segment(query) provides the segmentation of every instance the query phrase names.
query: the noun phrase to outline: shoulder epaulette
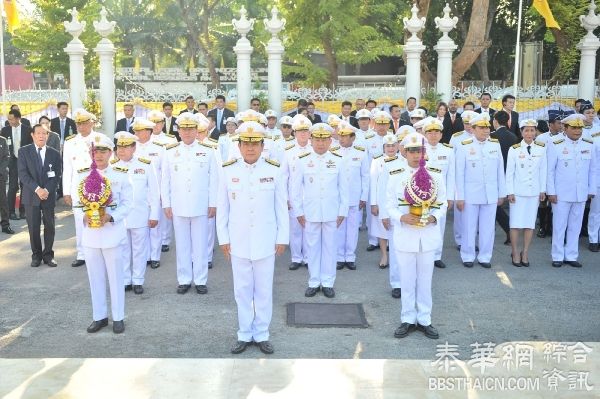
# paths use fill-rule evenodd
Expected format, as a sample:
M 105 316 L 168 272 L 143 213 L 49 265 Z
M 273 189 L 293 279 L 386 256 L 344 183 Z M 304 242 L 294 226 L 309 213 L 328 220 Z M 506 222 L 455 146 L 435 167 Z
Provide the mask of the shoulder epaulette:
M 376 136 L 373 134 L 368 134 L 370 135 L 365 135 L 365 139 L 370 139 Z
M 442 145 L 449 148 L 453 148 L 454 147 L 450 144 L 446 143 L 442 143 Z
M 591 135 L 591 136 L 595 138 L 596 137 L 600 136 L 600 132 L 597 132 Z
M 218 140 L 211 137 L 209 137 L 208 140 L 215 143 L 218 143 Z
M 292 136 L 289 137 L 284 140 L 287 141 L 291 141 L 296 139 Z
M 118 162 L 120 160 L 119 158 L 115 158 L 109 162 L 111 163 L 109 164 L 114 164 Z
M 152 163 L 151 162 L 151 160 L 145 158 L 139 157 L 138 160 L 143 163 L 148 164 Z
M 330 149 L 328 150 L 332 151 L 336 151 L 340 149 L 340 146 L 333 146 L 335 147 L 330 147 Z
M 379 155 L 373 157 L 373 159 L 377 159 L 383 156 L 383 154 L 379 154 Z
M 390 162 L 395 160 L 398 159 L 398 156 L 392 156 L 394 157 L 390 157 L 384 160 L 384 162 Z
M 126 173 L 128 172 L 128 168 L 116 166 L 114 166 L 113 169 L 114 170 L 119 172 Z
M 591 144 L 593 144 L 593 140 L 592 140 L 588 138 L 582 138 L 582 140 Z
M 176 136 L 172 134 L 167 133 L 164 135 L 170 138 L 176 138 Z
M 85 168 L 80 169 L 76 172 L 80 173 L 83 173 L 89 171 L 90 171 L 90 167 L 87 167 Z
M 156 141 L 152 142 L 154 144 L 158 146 L 164 147 L 168 144 L 164 143 L 154 142 Z
M 342 157 L 343 156 L 337 153 L 332 150 L 330 150 L 330 153 L 338 157 Z
M 469 144 L 473 142 L 473 139 L 468 139 L 463 141 L 462 140 L 461 144 L 465 145 Z
M 73 139 L 75 136 L 76 138 L 76 135 L 72 135 L 74 134 L 68 136 L 63 140 L 67 141 Z
M 279 135 L 275 135 L 271 138 L 274 140 L 278 140 L 282 137 Z
M 291 144 L 286 147 L 285 148 L 286 151 L 295 147 L 295 143 L 293 143 Z
M 492 142 L 498 143 L 499 141 L 498 139 L 492 138 L 490 136 L 489 141 Z
M 390 175 L 392 175 L 400 173 L 404 171 L 404 168 L 399 168 L 401 169 L 396 169 L 389 172 Z
M 174 143 L 169 145 L 167 145 L 166 149 L 168 150 L 176 147 L 180 145 L 179 141 L 178 143 Z
M 443 172 L 441 170 L 441 169 L 431 167 L 427 167 L 426 169 L 432 172 L 439 173 Z
M 264 139 L 267 140 L 273 140 L 273 138 L 268 136 L 265 136 Z
M 280 167 L 280 163 L 278 161 L 271 159 L 265 159 L 266 162 L 274 166 L 279 167 Z
M 546 144 L 544 142 L 538 141 L 534 141 L 535 144 L 542 147 L 545 147 Z
M 365 148 L 361 146 L 355 145 L 354 148 L 360 151 L 365 151 Z
M 565 141 L 563 140 L 565 139 L 560 139 L 556 141 L 553 141 L 553 144 L 559 144 Z
M 306 153 L 299 155 L 298 158 L 303 158 L 311 154 L 311 152 L 306 152 Z
M 463 134 L 463 131 L 459 132 L 457 132 L 452 135 L 452 137 L 457 137 Z
M 216 148 L 212 145 L 201 142 L 198 143 L 203 146 L 209 148 L 214 149 Z
M 222 164 L 222 168 L 223 167 L 229 166 L 236 163 L 238 159 L 236 159 L 238 158 L 227 161 Z
M 236 142 L 239 141 L 239 135 L 234 135 L 236 136 L 232 136 L 231 139 L 232 142 Z
M 511 147 L 515 149 L 517 149 L 522 145 L 519 143 L 517 143 L 511 146 Z

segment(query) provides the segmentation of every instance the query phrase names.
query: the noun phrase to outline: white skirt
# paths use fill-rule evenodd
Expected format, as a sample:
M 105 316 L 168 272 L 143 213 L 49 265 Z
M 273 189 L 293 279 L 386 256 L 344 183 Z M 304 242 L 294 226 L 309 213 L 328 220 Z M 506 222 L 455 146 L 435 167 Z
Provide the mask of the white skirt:
M 515 228 L 519 229 L 523 228 L 528 229 L 535 229 L 535 225 L 537 216 L 537 212 L 539 204 L 539 196 L 530 196 L 526 197 L 522 196 L 515 196 L 515 203 L 509 203 L 510 211 L 509 224 L 511 228 Z
M 388 239 L 388 231 L 385 229 L 381 220 L 378 216 L 375 216 L 371 215 L 370 222 L 371 220 L 370 226 L 368 226 L 369 231 L 372 236 L 384 239 Z

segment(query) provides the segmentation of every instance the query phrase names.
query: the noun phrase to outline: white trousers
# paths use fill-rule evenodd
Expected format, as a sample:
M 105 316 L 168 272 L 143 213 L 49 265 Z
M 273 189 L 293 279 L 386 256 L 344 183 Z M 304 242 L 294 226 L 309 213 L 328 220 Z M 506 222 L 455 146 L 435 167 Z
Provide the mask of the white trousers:
M 173 228 L 173 222 L 172 220 L 167 218 L 164 214 L 165 213 L 161 211 L 162 217 L 163 222 L 161 227 L 162 243 L 161 245 L 169 245 L 171 244 Z
M 358 240 L 360 223 L 362 215 L 362 209 L 361 211 L 357 205 L 349 207 L 348 215 L 337 229 L 337 262 L 355 262 L 356 258 L 356 251 Z
M 84 252 L 84 248 L 82 244 L 82 238 L 84 218 L 84 214 L 82 209 L 78 208 L 73 208 L 73 213 L 75 226 L 76 240 L 76 250 L 77 254 L 76 259 L 79 260 L 85 260 Z
M 564 202 L 559 200 L 556 204 L 552 204 L 553 221 L 552 240 L 552 261 L 577 261 L 579 253 L 578 249 L 579 243 L 579 239 L 585 206 L 585 202 Z M 565 241 L 565 232 L 566 234 L 566 244 Z
M 179 285 L 189 285 L 192 281 L 197 285 L 206 285 L 208 273 L 208 267 L 206 249 L 208 221 L 206 215 L 194 217 L 185 217 L 173 216 L 173 223 L 176 241 L 177 241 L 176 253 L 177 265 L 177 277 Z
M 440 219 L 438 223 L 440 230 L 441 234 L 441 238 L 442 238 L 438 248 L 435 251 L 434 260 L 441 260 L 442 256 L 444 242 L 444 238 L 446 226 L 446 213 L 444 212 Z
M 393 289 L 397 288 L 401 288 L 400 277 L 400 269 L 398 257 L 396 252 L 394 248 L 393 229 L 393 225 L 390 225 L 391 227 L 389 231 L 388 237 L 388 243 L 389 249 L 388 253 L 389 263 L 389 279 L 390 285 Z
M 213 261 L 214 249 L 215 245 L 216 227 L 216 217 L 208 218 L 207 245 L 207 263 Z
M 336 243 L 336 222 L 311 222 L 305 221 L 305 237 L 309 251 L 308 256 L 309 279 L 308 286 L 315 288 L 320 286 L 327 287 L 333 287 L 336 275 L 336 263 L 335 259 L 337 246 Z
M 273 280 L 275 259 L 274 255 L 255 261 L 237 257 L 232 255 L 231 259 L 232 263 L 234 294 L 237 306 L 239 329 L 237 333 L 238 340 L 248 342 L 252 341 L 259 342 L 269 340 L 269 326 L 272 318 L 273 300 Z
M 422 325 L 426 326 L 431 324 L 432 296 L 431 288 L 432 284 L 433 267 L 435 251 L 419 252 L 410 252 L 396 251 L 396 256 L 399 260 L 402 296 L 401 297 L 401 323 L 405 322 L 413 324 L 417 322 Z
M 106 282 L 108 278 L 110 292 L 112 317 L 113 321 L 120 321 L 124 319 L 125 294 L 123 283 L 123 276 L 122 255 L 120 252 L 121 246 L 111 248 L 94 248 L 84 247 L 84 253 L 90 285 L 93 313 L 93 320 L 98 321 L 108 317 L 106 291 Z
M 588 238 L 590 243 L 599 243 L 600 221 L 600 195 L 596 194 L 592 199 L 590 204 L 590 208 L 588 218 Z M 600 193 L 600 190 L 597 191 Z
M 462 215 L 461 248 L 461 258 L 463 262 L 474 262 L 476 257 L 479 262 L 488 263 L 491 261 L 495 235 L 495 219 L 497 204 L 473 204 L 465 203 Z M 479 252 L 477 255 L 475 250 L 476 244 L 477 233 L 479 233 Z
M 127 238 L 125 244 L 123 244 L 122 249 L 124 272 L 124 285 L 128 285 L 132 284 L 137 285 L 143 285 L 148 257 L 149 249 L 149 227 L 144 227 L 138 228 L 127 229 Z
M 367 204 L 366 211 L 366 224 L 368 228 L 368 243 L 371 245 L 376 245 L 380 244 L 378 239 L 373 233 L 371 226 L 372 221 L 371 220 L 373 216 L 371 212 L 371 206 L 368 202 Z
M 158 225 L 154 228 L 149 229 L 149 253 L 148 260 L 155 261 L 160 261 L 161 257 L 161 250 L 163 239 L 162 240 L 163 229 L 163 225 L 169 221 L 172 226 L 172 222 L 164 215 L 163 209 L 160 209 L 158 221 Z
M 299 223 L 296 217 L 290 215 L 290 243 L 291 261 L 298 263 L 308 263 L 308 249 L 306 240 L 305 235 L 305 231 Z
M 462 218 L 463 212 L 459 211 L 457 207 L 455 202 L 453 209 L 453 231 L 454 235 L 455 243 L 457 246 L 461 245 L 462 222 Z

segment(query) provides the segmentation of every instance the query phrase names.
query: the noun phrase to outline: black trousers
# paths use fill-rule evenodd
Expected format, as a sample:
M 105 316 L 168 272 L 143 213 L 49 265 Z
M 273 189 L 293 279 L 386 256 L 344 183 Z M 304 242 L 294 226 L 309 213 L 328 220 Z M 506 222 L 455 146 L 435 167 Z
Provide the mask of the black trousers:
M 496 216 L 496 220 L 501 227 L 507 235 L 508 237 L 510 229 L 509 221 L 509 217 L 505 210 L 504 210 L 503 206 L 499 206 L 497 207 Z
M 18 168 L 17 163 L 17 158 L 12 155 L 9 164 L 9 186 L 7 195 L 8 207 L 10 213 L 16 213 L 15 211 L 16 195 L 19 190 Z M 24 207 L 21 203 L 19 209 L 19 214 L 24 214 Z
M 6 176 L 1 174 L 0 174 L 0 223 L 2 228 L 10 226 L 9 219 L 9 215 L 7 198 L 6 191 Z
M 38 206 L 26 206 L 25 211 L 32 252 L 32 259 L 42 260 L 49 260 L 54 258 L 53 246 L 55 235 L 55 215 L 54 204 L 50 205 Z M 42 220 L 44 225 L 44 246 L 42 249 L 41 236 L 41 226 Z

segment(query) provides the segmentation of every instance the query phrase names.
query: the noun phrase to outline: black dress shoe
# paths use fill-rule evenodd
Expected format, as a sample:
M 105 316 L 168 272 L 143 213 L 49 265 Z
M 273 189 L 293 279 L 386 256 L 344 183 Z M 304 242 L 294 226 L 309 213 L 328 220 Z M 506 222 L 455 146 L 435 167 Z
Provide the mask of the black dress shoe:
M 389 266 L 389 264 L 379 264 L 379 268 L 383 270 L 384 269 L 388 268 Z
M 139 295 L 143 293 L 144 291 L 143 286 L 141 285 L 133 285 L 133 290 L 134 294 Z
M 435 262 L 434 260 L 434 266 L 438 268 L 446 268 L 446 266 L 444 262 L 440 260 L 436 260 Z
M 539 228 L 539 229 L 536 235 L 537 235 L 537 237 L 541 238 L 545 238 L 547 234 L 546 230 L 543 228 Z
M 411 331 L 414 327 L 414 324 L 412 324 L 404 322 L 395 330 L 394 335 L 395 338 L 403 338 L 407 336 Z
M 8 234 L 15 234 L 15 231 L 10 227 L 12 226 L 7 226 L 2 228 L 2 232 Z
M 97 321 L 93 321 L 87 329 L 88 334 L 89 333 L 94 333 L 107 326 L 108 324 L 108 318 L 104 318 L 104 319 Z
M 396 299 L 401 298 L 401 288 L 393 288 L 392 291 L 391 296 Z
M 335 297 L 335 292 L 333 288 L 331 287 L 324 287 L 322 288 L 324 296 L 328 298 L 332 298 Z
M 26 218 L 25 214 L 23 213 L 19 213 L 19 219 L 21 220 L 25 220 Z
M 356 270 L 356 267 L 355 262 L 346 262 L 345 266 L 350 270 Z
M 510 245 L 511 243 L 511 241 L 509 237 L 508 236 L 504 242 L 504 245 Z
M 10 213 L 9 218 L 11 220 L 19 220 L 19 219 L 16 214 L 17 213 Z
M 426 337 L 433 339 L 437 339 L 439 338 L 439 334 L 437 331 L 431 324 L 427 326 L 422 326 L 424 325 L 417 324 L 417 329 L 423 332 Z
M 556 267 L 557 268 L 561 267 L 563 262 L 559 261 L 553 261 L 552 263 L 552 267 Z
M 573 267 L 577 268 L 581 268 L 582 266 L 582 264 L 577 261 L 566 261 L 565 259 L 564 263 Z
M 196 285 L 196 290 L 198 294 L 207 294 L 208 290 L 206 285 Z
M 156 268 L 160 267 L 160 261 L 150 261 L 150 266 L 152 269 L 156 269 Z
M 306 268 L 308 268 L 308 263 L 304 262 L 302 262 L 301 265 Z
M 345 267 L 346 263 L 344 262 L 337 262 L 336 265 L 336 270 L 341 270 Z
M 75 259 L 71 264 L 72 267 L 79 267 L 85 264 L 85 261 L 83 260 Z
M 528 262 L 524 262 L 523 259 L 523 252 L 520 253 L 521 260 L 520 265 L 524 267 L 529 267 L 530 263 Z
M 168 252 L 170 249 L 169 245 L 162 245 L 161 248 L 161 252 Z
M 461 249 L 461 245 L 456 245 L 456 248 L 459 252 Z
M 191 285 L 192 284 L 184 284 L 182 285 L 178 285 L 177 289 L 177 293 L 180 294 L 184 294 L 190 289 Z
M 463 262 L 463 265 L 468 268 L 472 268 L 474 264 L 474 262 Z
M 320 289 L 320 287 L 308 287 L 305 292 L 305 297 L 314 297 L 316 294 Z
M 596 243 L 590 243 L 588 247 L 591 252 L 599 252 L 600 248 L 600 244 Z
M 233 354 L 239 354 L 245 351 L 249 345 L 250 346 L 252 344 L 251 342 L 239 341 L 237 341 L 236 345 L 232 347 L 232 348 L 230 352 Z
M 40 266 L 42 261 L 39 259 L 32 259 L 30 266 L 33 267 L 38 267 Z
M 262 341 L 256 343 L 262 353 L 267 354 L 272 354 L 274 353 L 274 349 L 272 345 L 269 341 Z
M 289 267 L 289 270 L 295 270 L 299 269 L 302 265 L 302 263 L 298 262 L 292 262 Z
M 487 262 L 479 262 L 480 265 L 484 268 L 489 268 L 487 269 L 491 268 L 491 263 Z
M 123 333 L 125 329 L 124 322 L 123 320 L 119 321 L 113 321 L 113 331 L 115 334 L 119 334 Z
M 133 285 L 132 284 L 128 284 L 124 286 L 124 290 L 127 291 L 131 291 L 133 289 Z
M 516 267 L 520 267 L 522 266 L 521 261 L 516 262 L 515 263 L 514 258 L 512 254 L 510 256 L 512 265 Z
M 50 267 L 57 267 L 57 262 L 53 259 L 47 259 L 43 261 L 43 262 Z
M 367 248 L 366 247 L 366 251 L 373 251 L 380 248 L 380 246 L 379 245 L 375 245 L 369 244 Z
M 213 267 L 213 262 L 211 261 L 209 262 L 208 263 L 208 269 L 212 269 Z
M 151 260 L 147 260 L 146 266 L 147 264 L 147 266 L 151 265 L 152 261 Z

